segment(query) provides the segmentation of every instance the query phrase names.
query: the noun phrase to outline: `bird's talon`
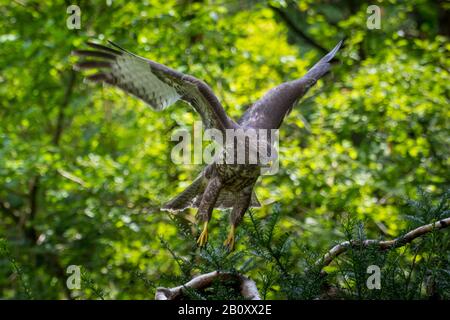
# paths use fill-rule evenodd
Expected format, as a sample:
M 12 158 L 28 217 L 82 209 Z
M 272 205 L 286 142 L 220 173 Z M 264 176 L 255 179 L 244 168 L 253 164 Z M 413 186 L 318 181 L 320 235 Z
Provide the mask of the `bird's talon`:
M 197 243 L 200 247 L 204 247 L 206 244 L 208 240 L 208 232 L 207 228 L 208 226 L 208 222 L 205 222 L 204 225 L 203 229 L 197 241 Z
M 230 252 L 234 250 L 235 240 L 235 229 L 232 225 L 232 227 L 228 235 L 226 240 L 224 242 L 224 246 L 226 246 Z

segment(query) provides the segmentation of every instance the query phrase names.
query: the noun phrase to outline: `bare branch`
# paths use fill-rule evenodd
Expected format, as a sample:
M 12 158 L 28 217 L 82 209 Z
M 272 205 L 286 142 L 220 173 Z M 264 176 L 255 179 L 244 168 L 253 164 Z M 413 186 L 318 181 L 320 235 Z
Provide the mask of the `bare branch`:
M 86 188 L 86 182 L 85 182 L 80 178 L 62 169 L 57 169 L 56 171 L 63 177 L 83 187 L 84 188 Z
M 185 289 L 193 289 L 200 290 L 208 287 L 212 284 L 214 280 L 225 281 L 231 279 L 235 279 L 239 280 L 240 284 L 241 295 L 245 298 L 251 300 L 261 300 L 258 290 L 254 281 L 244 276 L 239 274 L 229 273 L 223 273 L 218 271 L 214 271 L 209 273 L 200 275 L 194 278 L 185 284 L 177 287 L 171 288 L 165 288 L 161 287 L 157 288 L 155 296 L 155 300 L 174 300 L 178 298 L 183 295 Z
M 392 240 L 383 241 L 370 239 L 366 240 L 362 242 L 354 240 L 348 241 L 343 242 L 335 246 L 325 254 L 323 258 L 322 258 L 316 262 L 316 266 L 321 266 L 321 268 L 327 266 L 337 257 L 352 247 L 359 246 L 367 247 L 370 246 L 378 245 L 380 250 L 385 250 L 393 248 L 397 248 L 405 245 L 411 242 L 415 239 L 423 235 L 431 232 L 435 230 L 443 229 L 450 226 L 450 218 L 445 218 L 445 219 L 419 227 L 399 237 Z
M 71 70 L 70 73 L 67 87 L 64 95 L 63 100 L 60 105 L 56 126 L 55 132 L 53 138 L 53 144 L 57 146 L 59 145 L 59 143 L 63 130 L 63 126 L 65 119 L 65 110 L 69 104 L 74 88 L 76 81 L 76 72 L 73 70 Z
M 322 53 L 326 53 L 329 51 L 316 42 L 296 25 L 293 23 L 286 12 L 280 8 L 276 6 L 269 4 L 269 8 L 273 10 L 286 24 L 297 36 L 301 38 L 307 43 L 311 46 L 317 49 Z

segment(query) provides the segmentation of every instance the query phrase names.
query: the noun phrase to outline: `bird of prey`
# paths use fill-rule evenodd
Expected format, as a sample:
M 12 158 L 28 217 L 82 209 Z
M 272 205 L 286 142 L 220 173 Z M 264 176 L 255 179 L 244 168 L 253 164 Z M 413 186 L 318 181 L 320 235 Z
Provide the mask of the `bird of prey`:
M 86 58 L 75 65 L 75 69 L 98 69 L 97 73 L 87 76 L 88 80 L 106 83 L 120 88 L 126 92 L 142 100 L 155 110 L 162 110 L 180 100 L 185 101 L 200 115 L 205 128 L 213 128 L 221 131 L 253 128 L 254 129 L 278 129 L 286 116 L 296 104 L 315 83 L 331 69 L 330 63 L 342 44 L 341 40 L 334 48 L 319 61 L 302 77 L 279 85 L 269 91 L 258 101 L 248 108 L 241 118 L 236 122 L 229 117 L 210 87 L 204 82 L 192 76 L 181 73 L 166 66 L 133 54 L 111 42 L 109 46 L 88 42 L 89 50 L 75 50 L 73 54 Z M 197 242 L 200 247 L 206 245 L 208 238 L 208 225 L 214 208 L 231 208 L 230 220 L 231 228 L 224 245 L 233 251 L 235 243 L 235 230 L 249 207 L 261 207 L 253 190 L 256 180 L 261 175 L 260 164 L 229 164 L 221 162 L 213 162 L 205 167 L 191 185 L 161 208 L 164 210 L 175 212 L 190 208 L 198 208 L 197 221 L 203 223 L 203 228 Z

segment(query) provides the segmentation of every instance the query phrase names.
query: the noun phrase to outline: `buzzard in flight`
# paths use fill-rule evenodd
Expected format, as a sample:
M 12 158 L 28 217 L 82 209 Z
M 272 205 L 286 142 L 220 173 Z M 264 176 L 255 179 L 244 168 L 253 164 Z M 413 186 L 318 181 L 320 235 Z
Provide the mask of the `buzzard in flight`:
M 142 100 L 156 110 L 162 110 L 180 100 L 187 102 L 200 114 L 203 124 L 209 129 L 213 128 L 220 131 L 250 129 L 278 129 L 286 116 L 302 96 L 323 76 L 330 70 L 330 63 L 342 44 L 342 41 L 319 61 L 301 78 L 281 84 L 267 92 L 262 98 L 251 106 L 236 123 L 226 113 L 221 104 L 208 85 L 195 77 L 178 72 L 166 66 L 133 54 L 111 42 L 109 47 L 94 43 L 87 43 L 91 50 L 76 50 L 72 53 L 88 58 L 76 64 L 75 69 L 99 69 L 98 73 L 87 76 L 88 80 L 105 83 L 116 86 Z M 197 241 L 200 246 L 204 246 L 208 239 L 208 224 L 214 208 L 232 208 L 230 217 L 231 229 L 224 244 L 233 251 L 235 240 L 235 230 L 248 208 L 260 206 L 253 189 L 256 181 L 261 173 L 261 163 L 253 164 L 239 164 L 217 161 L 206 166 L 190 186 L 161 208 L 173 212 L 184 210 L 189 207 L 198 208 L 197 218 L 199 222 L 203 222 L 203 229 Z M 246 150 L 250 147 L 247 141 Z

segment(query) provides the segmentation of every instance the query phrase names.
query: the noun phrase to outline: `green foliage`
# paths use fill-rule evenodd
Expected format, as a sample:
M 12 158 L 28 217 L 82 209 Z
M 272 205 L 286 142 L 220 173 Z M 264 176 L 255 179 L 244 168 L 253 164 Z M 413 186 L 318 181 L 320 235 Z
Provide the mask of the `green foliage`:
M 356 246 L 350 248 L 337 262 L 337 272 L 334 276 L 344 282 L 340 291 L 343 298 L 386 299 L 417 299 L 430 298 L 449 299 L 448 288 L 450 281 L 449 264 L 450 260 L 449 243 L 449 232 L 445 230 L 434 230 L 428 234 L 400 248 L 381 251 L 375 246 L 368 247 Z M 441 219 L 449 217 L 450 200 L 448 191 L 442 195 L 437 201 L 428 194 L 424 194 L 420 201 L 409 202 L 411 206 L 406 210 L 405 217 L 414 217 L 415 223 L 411 223 L 402 233 L 403 234 L 422 225 L 435 222 Z M 378 265 L 381 270 L 381 290 L 371 290 L 366 287 L 366 280 L 368 276 L 366 270 L 368 265 Z M 361 242 L 366 239 L 362 224 L 352 221 L 344 226 L 347 240 L 355 239 Z M 416 224 L 417 220 L 423 223 Z
M 302 274 L 329 246 L 350 236 L 395 238 L 409 225 L 403 214 L 409 212 L 416 225 L 438 219 L 443 210 L 417 207 L 420 214 L 410 212 L 403 198 L 417 200 L 416 189 L 421 188 L 433 197 L 449 189 L 449 55 L 448 4 L 427 0 L 405 1 L 377 1 L 382 10 L 381 30 L 367 30 L 367 4 L 356 1 L 277 1 L 152 0 L 140 2 L 116 0 L 77 1 L 81 11 L 81 30 L 69 30 L 66 26 L 66 1 L 20 0 L 0 5 L 0 237 L 6 240 L 0 261 L 0 298 L 151 299 L 156 287 L 179 284 L 198 273 L 219 269 L 244 273 L 257 280 L 261 294 L 267 298 L 312 298 L 336 285 L 345 298 L 425 298 L 424 278 L 436 283 L 436 296 L 446 297 L 441 278 L 448 278 L 446 232 L 435 233 L 398 256 L 399 249 L 390 254 L 355 249 L 330 268 L 328 278 Z M 213 245 L 201 252 L 196 249 L 192 209 L 172 219 L 158 208 L 190 183 L 201 167 L 173 164 L 170 159 L 172 131 L 180 127 L 189 128 L 198 117 L 180 101 L 168 111 L 156 112 L 114 88 L 84 83 L 81 76 L 71 69 L 75 60 L 69 52 L 82 48 L 85 40 L 114 41 L 131 51 L 207 81 L 232 117 L 237 118 L 246 108 L 274 85 L 300 77 L 323 53 L 320 48 L 330 49 L 345 36 L 346 43 L 330 76 L 320 82 L 290 114 L 281 130 L 280 173 L 260 179 L 256 192 L 265 206 L 254 211 L 239 233 L 237 252 L 229 254 L 220 247 L 226 233 L 227 217 L 215 212 L 210 228 Z M 367 291 L 362 283 L 364 263 L 373 259 L 390 266 L 390 294 Z M 67 265 L 80 265 L 89 277 L 77 294 L 66 288 Z M 337 228 L 349 215 L 364 222 L 364 233 L 354 235 L 356 228 Z M 442 267 L 429 275 L 426 265 Z M 414 274 L 406 281 L 414 257 Z M 345 263 L 353 257 L 362 264 Z M 233 296 L 225 286 L 223 297 Z M 277 210 L 268 203 L 279 203 Z
M 195 270 L 194 273 L 207 273 L 213 270 L 251 275 L 256 282 L 263 298 L 310 299 L 449 299 L 450 271 L 450 233 L 445 230 L 436 230 L 400 247 L 382 250 L 376 245 L 364 246 L 363 241 L 367 240 L 364 224 L 353 215 L 345 218 L 341 225 L 344 240 L 357 243 L 339 256 L 323 271 L 323 266 L 319 263 L 320 259 L 326 252 L 317 252 L 308 247 L 308 243 L 301 239 L 295 241 L 292 236 L 281 231 L 277 222 L 280 216 L 280 210 L 275 208 L 271 216 L 261 221 L 251 214 L 245 223 L 245 233 L 240 241 L 250 242 L 244 251 L 229 253 L 216 240 L 199 253 L 198 259 L 193 263 L 178 257 L 173 248 L 167 247 L 174 255 L 182 270 Z M 445 193 L 437 200 L 425 193 L 419 201 L 411 202 L 407 217 L 414 217 L 416 221 L 422 221 L 426 224 L 449 217 L 450 200 L 449 193 Z M 237 290 L 230 284 L 217 282 L 207 293 L 187 290 L 187 296 L 192 299 L 239 299 Z M 367 285 L 368 278 L 371 274 L 367 271 L 372 264 L 380 268 L 381 289 L 370 289 Z M 173 280 L 173 286 L 189 281 L 192 275 Z M 402 235 L 417 227 L 414 223 L 402 231 Z M 299 250 L 303 254 L 301 259 L 294 258 Z
M 0 239 L 0 257 L 4 257 L 9 263 L 12 270 L 17 276 L 20 283 L 22 287 L 22 291 L 17 293 L 18 294 L 20 298 L 23 294 L 25 296 L 24 297 L 29 299 L 33 299 L 33 295 L 30 289 L 26 279 L 26 276 L 21 267 L 19 266 L 9 250 L 7 242 L 5 239 Z

